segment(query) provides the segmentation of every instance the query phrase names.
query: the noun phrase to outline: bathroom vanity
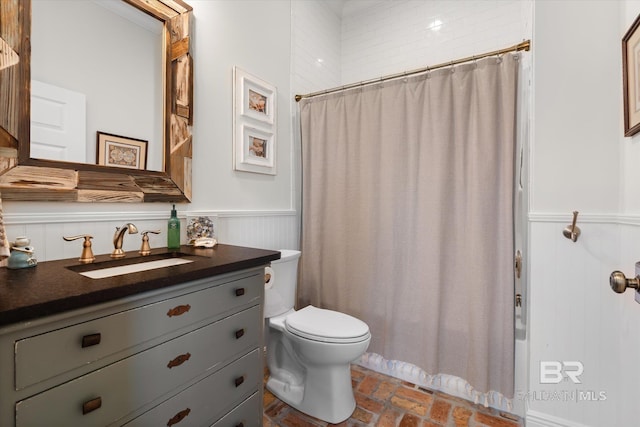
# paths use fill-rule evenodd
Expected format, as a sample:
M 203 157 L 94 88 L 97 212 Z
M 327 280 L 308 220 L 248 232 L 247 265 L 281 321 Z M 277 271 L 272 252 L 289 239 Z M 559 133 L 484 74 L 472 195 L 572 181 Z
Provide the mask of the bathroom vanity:
M 132 252 L 123 260 L 114 261 L 105 255 L 96 257 L 95 263 L 82 265 L 75 259 L 45 262 L 31 269 L 16 270 L 0 269 L 0 425 L 10 427 L 41 426 L 105 426 L 109 425 L 146 426 L 150 425 L 254 426 L 262 423 L 263 332 L 264 267 L 281 256 L 279 252 L 223 245 L 210 249 L 196 249 L 184 246 L 177 252 L 154 250 L 150 256 L 162 259 L 177 257 L 190 261 L 174 266 L 96 279 L 83 276 L 83 271 L 149 259 Z

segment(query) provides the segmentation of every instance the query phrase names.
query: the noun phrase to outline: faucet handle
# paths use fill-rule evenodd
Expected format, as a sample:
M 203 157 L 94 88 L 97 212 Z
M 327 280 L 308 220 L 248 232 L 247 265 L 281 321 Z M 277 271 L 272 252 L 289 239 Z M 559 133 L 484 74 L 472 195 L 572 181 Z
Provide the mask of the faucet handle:
M 76 236 L 67 237 L 63 236 L 64 241 L 71 241 L 79 239 L 84 237 L 83 247 L 81 255 L 78 262 L 85 263 L 91 263 L 96 259 L 92 251 L 92 244 L 91 239 L 94 237 L 90 235 L 80 235 Z
M 146 230 L 141 233 L 142 235 L 142 245 L 140 250 L 139 253 L 144 256 L 150 255 L 151 251 L 149 240 L 148 233 L 159 234 L 162 232 L 159 230 Z

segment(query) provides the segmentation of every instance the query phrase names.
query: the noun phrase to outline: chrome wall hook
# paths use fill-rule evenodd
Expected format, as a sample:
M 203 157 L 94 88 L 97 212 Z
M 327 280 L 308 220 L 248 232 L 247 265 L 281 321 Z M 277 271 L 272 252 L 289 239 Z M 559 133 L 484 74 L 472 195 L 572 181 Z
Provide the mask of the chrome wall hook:
M 580 228 L 576 225 L 577 219 L 579 212 L 574 210 L 573 215 L 573 219 L 572 224 L 568 226 L 563 230 L 563 234 L 566 238 L 570 239 L 574 242 L 576 242 L 581 232 Z

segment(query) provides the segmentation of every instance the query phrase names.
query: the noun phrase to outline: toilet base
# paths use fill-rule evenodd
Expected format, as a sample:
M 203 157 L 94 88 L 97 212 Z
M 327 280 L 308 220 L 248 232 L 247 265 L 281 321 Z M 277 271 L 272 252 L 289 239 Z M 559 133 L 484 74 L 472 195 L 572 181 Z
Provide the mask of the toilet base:
M 294 385 L 270 376 L 266 385 L 268 390 L 285 403 L 306 414 L 330 423 L 337 424 L 349 418 L 356 407 L 351 380 L 351 374 L 350 365 L 333 366 L 329 369 L 307 369 L 304 385 Z
M 270 376 L 265 387 L 281 400 L 291 406 L 294 407 L 302 402 L 305 387 L 292 385 L 288 383 L 274 378 Z

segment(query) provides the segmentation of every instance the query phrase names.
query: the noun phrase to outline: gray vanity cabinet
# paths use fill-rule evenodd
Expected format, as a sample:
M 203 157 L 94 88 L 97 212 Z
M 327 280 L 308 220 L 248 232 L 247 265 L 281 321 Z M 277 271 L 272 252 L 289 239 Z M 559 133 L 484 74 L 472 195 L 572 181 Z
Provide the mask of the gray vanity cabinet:
M 0 331 L 0 425 L 9 427 L 52 426 L 260 426 L 262 418 L 262 386 L 263 268 L 259 267 L 193 281 L 116 300 L 4 327 Z

